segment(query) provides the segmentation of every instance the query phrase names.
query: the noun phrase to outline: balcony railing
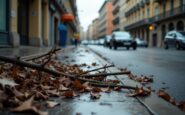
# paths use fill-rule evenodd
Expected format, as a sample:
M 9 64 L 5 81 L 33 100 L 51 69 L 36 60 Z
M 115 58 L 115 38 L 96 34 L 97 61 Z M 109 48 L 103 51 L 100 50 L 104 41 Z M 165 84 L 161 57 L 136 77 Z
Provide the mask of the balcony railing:
M 151 19 L 150 18 L 147 18 L 143 19 L 134 23 L 129 25 L 125 27 L 125 30 L 128 30 L 136 28 L 142 26 L 151 24 Z
M 120 19 L 121 18 L 117 17 L 112 21 L 114 23 L 112 24 L 116 24 L 119 23 Z
M 170 10 L 166 12 L 160 14 L 153 17 L 152 18 L 152 22 L 156 22 L 165 20 L 171 18 L 175 17 L 179 15 L 185 15 L 185 5 L 182 5 L 182 6 L 175 8 L 172 10 Z
M 112 13 L 115 15 L 115 14 L 119 12 L 120 8 L 120 6 L 118 4 L 114 9 Z

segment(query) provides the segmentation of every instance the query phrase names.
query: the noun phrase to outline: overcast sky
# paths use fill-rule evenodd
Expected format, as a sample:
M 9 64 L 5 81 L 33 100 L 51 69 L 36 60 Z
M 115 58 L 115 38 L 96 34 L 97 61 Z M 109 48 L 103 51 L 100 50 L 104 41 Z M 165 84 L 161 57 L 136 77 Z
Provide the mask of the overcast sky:
M 77 0 L 78 13 L 79 15 L 81 25 L 83 26 L 85 31 L 87 30 L 89 24 L 91 24 L 92 20 L 93 20 L 98 17 L 98 12 L 100 8 L 104 2 L 106 0 Z

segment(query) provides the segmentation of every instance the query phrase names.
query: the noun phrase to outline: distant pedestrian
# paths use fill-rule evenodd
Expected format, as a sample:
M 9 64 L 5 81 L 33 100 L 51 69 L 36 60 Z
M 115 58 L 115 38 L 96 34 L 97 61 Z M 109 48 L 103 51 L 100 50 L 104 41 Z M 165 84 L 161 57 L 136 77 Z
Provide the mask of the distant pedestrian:
M 74 34 L 74 41 L 76 48 L 78 46 L 79 36 L 78 34 Z

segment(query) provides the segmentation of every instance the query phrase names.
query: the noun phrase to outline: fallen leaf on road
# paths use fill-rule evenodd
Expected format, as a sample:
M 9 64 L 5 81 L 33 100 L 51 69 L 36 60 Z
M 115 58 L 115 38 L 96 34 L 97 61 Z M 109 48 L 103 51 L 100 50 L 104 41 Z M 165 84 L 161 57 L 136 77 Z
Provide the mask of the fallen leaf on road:
M 61 95 L 65 96 L 67 98 L 72 98 L 78 96 L 75 92 L 74 94 L 74 91 L 67 91 Z
M 142 86 L 141 88 L 137 88 L 134 90 L 135 91 L 127 95 L 128 96 L 134 97 L 135 96 L 146 96 L 150 95 L 151 91 L 147 90 L 145 90 Z
M 185 101 L 181 101 L 177 106 L 183 111 L 185 111 Z
M 61 104 L 53 101 L 47 101 L 46 104 L 47 102 L 47 107 L 50 108 L 52 108 L 58 105 L 59 105 Z
M 108 87 L 106 88 L 101 88 L 101 91 L 106 93 L 110 93 L 111 91 L 112 90 Z
M 91 99 L 99 99 L 101 95 L 99 93 L 95 93 L 91 92 L 90 95 L 91 95 Z
M 170 96 L 168 93 L 163 90 L 159 90 L 157 93 L 158 96 L 169 102 L 170 102 L 171 97 Z

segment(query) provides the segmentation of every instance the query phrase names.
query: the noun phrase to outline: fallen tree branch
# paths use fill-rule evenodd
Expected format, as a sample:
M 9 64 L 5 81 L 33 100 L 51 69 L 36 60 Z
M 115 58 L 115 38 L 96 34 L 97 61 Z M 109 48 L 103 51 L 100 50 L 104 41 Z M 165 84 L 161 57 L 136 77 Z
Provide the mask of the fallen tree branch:
M 105 66 L 107 65 L 104 66 L 99 68 L 98 68 L 86 71 L 78 75 L 79 76 L 83 75 L 84 74 L 91 73 L 89 72 L 97 71 L 102 69 L 111 68 L 109 67 L 114 67 L 114 65 Z
M 101 73 L 95 74 L 83 75 L 79 76 L 81 77 L 85 77 L 89 78 L 96 77 L 104 77 L 112 75 L 117 75 L 130 74 L 132 72 L 128 71 L 124 71 L 126 72 L 122 72 L 108 73 Z
M 68 77 L 75 77 L 72 75 L 60 72 L 55 71 L 47 68 L 45 68 L 41 65 L 36 64 L 32 63 L 29 63 L 24 61 L 18 60 L 15 58 L 8 57 L 2 56 L 0 56 L 0 60 L 5 62 L 15 64 L 20 66 L 27 67 L 38 70 L 43 71 L 47 73 L 51 74 L 55 76 L 58 76 L 62 75 Z
M 135 90 L 136 88 L 137 87 L 123 85 L 112 84 L 108 83 L 110 84 L 104 83 L 99 84 L 101 83 L 90 83 L 91 85 L 101 87 L 108 87 L 113 88 L 118 87 L 127 89 L 131 89 Z

